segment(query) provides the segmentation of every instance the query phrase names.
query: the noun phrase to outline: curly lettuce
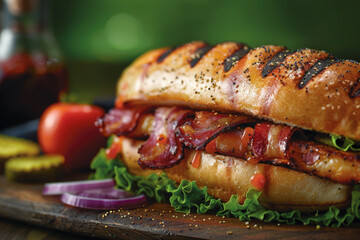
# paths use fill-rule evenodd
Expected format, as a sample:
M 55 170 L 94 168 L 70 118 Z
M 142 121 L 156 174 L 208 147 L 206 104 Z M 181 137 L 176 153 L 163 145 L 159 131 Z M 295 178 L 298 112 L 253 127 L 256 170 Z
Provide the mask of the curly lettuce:
M 302 213 L 297 210 L 286 212 L 280 212 L 264 208 L 259 202 L 260 192 L 254 189 L 249 189 L 246 195 L 246 201 L 241 205 L 238 200 L 238 196 L 233 195 L 228 202 L 223 202 L 219 199 L 217 199 L 207 193 L 207 187 L 199 188 L 194 181 L 183 180 L 178 184 L 164 173 L 160 175 L 152 174 L 146 177 L 136 176 L 129 173 L 123 163 L 118 159 L 112 159 L 110 160 L 106 158 L 105 150 L 101 150 L 92 162 L 91 167 L 96 173 L 92 176 L 96 179 L 114 178 L 118 187 L 137 194 L 143 193 L 152 199 L 158 202 L 170 203 L 176 211 L 186 213 L 195 212 L 201 214 L 208 213 L 212 213 L 219 216 L 234 217 L 242 221 L 249 221 L 253 219 L 257 219 L 267 222 L 275 222 L 291 224 L 300 223 L 307 225 L 320 225 L 336 227 L 344 226 L 348 226 L 357 219 L 360 220 L 360 185 L 357 185 L 352 192 L 352 198 L 350 206 L 345 210 L 342 211 L 336 207 L 332 206 L 329 210 L 324 212 Z
M 328 135 L 318 135 L 314 138 L 320 142 L 327 145 L 338 149 L 344 151 L 360 151 L 360 147 L 358 143 L 357 143 L 353 140 L 347 137 L 343 137 L 338 135 L 332 134 Z

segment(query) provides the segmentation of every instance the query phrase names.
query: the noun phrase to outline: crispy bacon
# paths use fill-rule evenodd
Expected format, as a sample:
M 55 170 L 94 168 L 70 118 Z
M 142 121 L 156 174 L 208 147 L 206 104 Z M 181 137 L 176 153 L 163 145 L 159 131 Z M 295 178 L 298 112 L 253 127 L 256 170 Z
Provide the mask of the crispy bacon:
M 289 143 L 287 154 L 291 162 L 293 162 L 295 170 L 306 172 L 310 174 L 315 175 L 335 181 L 343 184 L 356 183 L 360 183 L 360 156 L 353 152 L 348 152 L 340 151 L 324 145 L 302 140 L 294 140 Z
M 184 143 L 184 145 L 199 150 L 203 149 L 208 143 L 219 135 L 219 134 L 230 130 L 241 124 L 253 122 L 257 122 L 258 121 L 249 116 L 243 116 L 227 114 L 220 114 L 216 112 L 200 111 L 195 113 L 195 119 L 182 125 L 176 132 L 177 137 L 178 137 L 180 142 Z
M 223 155 L 232 156 L 236 156 L 238 157 L 245 158 L 245 151 L 241 151 L 243 150 L 242 143 L 244 132 L 243 130 L 238 130 L 230 132 L 224 133 L 223 133 L 218 136 L 211 142 L 206 146 L 205 151 L 209 152 L 208 151 L 209 147 L 207 147 L 213 143 L 213 149 L 211 153 L 215 153 L 215 152 Z
M 139 121 L 140 116 L 146 113 L 152 112 L 154 108 L 145 106 L 137 106 L 137 107 L 117 109 L 113 109 L 108 112 L 105 117 L 100 119 L 96 122 L 96 126 L 100 128 L 100 132 L 106 136 L 110 136 L 111 134 L 115 134 L 119 136 L 122 135 L 127 135 L 133 131 L 136 127 Z
M 298 129 L 280 125 L 271 124 L 267 127 L 267 123 L 256 125 L 251 145 L 247 140 L 243 141 L 247 135 L 245 132 L 252 132 L 245 129 L 239 129 L 226 133 L 221 134 L 212 141 L 209 145 L 211 144 L 210 153 L 216 153 L 239 158 L 255 164 L 258 162 L 280 166 L 285 166 L 294 170 L 304 172 L 344 184 L 355 183 L 360 183 L 360 157 L 357 153 L 340 151 L 333 148 L 297 137 L 292 138 L 292 134 Z M 249 151 L 242 151 L 246 146 Z M 208 146 L 205 149 L 207 152 Z M 254 149 L 257 151 L 255 154 Z
M 273 124 L 266 122 L 262 122 L 264 123 L 259 123 L 255 126 L 253 139 L 252 146 L 252 150 L 255 157 L 260 161 L 271 159 L 281 159 L 286 158 L 286 152 L 288 145 L 288 143 L 292 135 L 298 128 L 292 128 L 288 126 L 279 124 Z
M 140 147 L 139 151 L 140 157 L 137 163 L 143 168 L 149 168 L 160 169 L 169 168 L 180 161 L 183 157 L 183 146 L 175 136 L 175 131 L 178 126 L 184 123 L 185 120 L 188 116 L 193 115 L 193 111 L 189 110 L 182 109 L 174 107 L 172 108 L 161 107 L 156 109 L 153 130 L 150 135 L 147 141 Z
M 139 164 L 143 167 L 162 169 L 168 168 L 177 163 L 183 158 L 183 146 L 178 137 L 192 148 L 203 149 L 208 152 L 237 157 L 252 163 L 262 162 L 267 164 L 285 166 L 292 169 L 332 180 L 343 184 L 360 183 L 360 155 L 353 152 L 345 152 L 308 140 L 301 135 L 293 136 L 294 132 L 301 129 L 268 122 L 257 123 L 254 128 L 250 125 L 240 126 L 238 124 L 257 121 L 250 117 L 234 116 L 223 114 L 217 114 L 213 112 L 195 112 L 196 118 L 186 118 L 194 115 L 194 111 L 177 108 L 158 108 L 154 115 L 151 109 L 139 108 L 124 111 L 116 110 L 110 111 L 112 117 L 106 116 L 107 121 L 104 127 L 109 134 L 124 131 L 118 135 L 125 134 L 129 137 L 143 138 L 150 135 L 149 139 L 139 150 L 140 155 Z M 124 113 L 124 116 L 119 116 L 120 112 Z M 121 122 L 116 123 L 116 119 Z
M 225 155 L 238 157 L 247 160 L 247 161 L 255 164 L 258 162 L 270 163 L 276 165 L 285 165 L 292 166 L 291 162 L 287 159 L 287 151 L 289 142 L 292 135 L 295 130 L 287 126 L 268 123 L 264 122 L 256 125 L 254 129 L 250 127 L 243 128 L 239 128 L 233 131 L 221 134 L 213 140 L 212 153 L 216 152 Z M 210 148 L 207 145 L 205 150 Z
M 268 142 L 268 137 L 271 125 L 270 123 L 260 123 L 255 126 L 253 138 L 252 143 L 252 151 L 255 157 L 259 159 L 264 157 L 267 148 Z

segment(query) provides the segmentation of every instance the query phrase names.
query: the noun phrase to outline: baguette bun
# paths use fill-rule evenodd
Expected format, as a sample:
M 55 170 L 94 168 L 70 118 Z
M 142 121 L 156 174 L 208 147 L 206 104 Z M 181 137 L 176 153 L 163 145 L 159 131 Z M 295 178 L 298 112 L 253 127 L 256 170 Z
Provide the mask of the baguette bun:
M 232 195 L 239 195 L 239 203 L 243 203 L 248 189 L 253 187 L 250 181 L 251 177 L 256 173 L 261 173 L 266 177 L 266 182 L 264 190 L 260 197 L 260 201 L 263 206 L 273 209 L 284 210 L 298 209 L 303 211 L 328 209 L 329 206 L 334 205 L 340 207 L 344 206 L 348 203 L 351 187 L 340 184 L 314 176 L 292 170 L 286 168 L 262 164 L 251 164 L 238 158 L 219 155 L 209 154 L 205 152 L 201 152 L 201 159 L 199 168 L 194 168 L 191 164 L 195 151 L 186 148 L 185 157 L 180 164 L 165 170 L 169 177 L 179 183 L 183 179 L 196 182 L 199 187 L 206 187 L 209 194 L 224 201 L 228 201 Z M 160 170 L 145 170 L 140 167 L 137 162 L 139 155 L 137 152 L 142 143 L 144 142 L 127 138 L 122 141 L 122 159 L 126 166 L 129 172 L 135 175 L 146 176 L 152 173 L 161 174 Z
M 125 104 L 181 105 L 196 109 L 216 110 L 222 112 L 232 112 L 245 113 L 276 122 L 307 129 L 336 134 L 360 140 L 360 80 L 360 64 L 353 61 L 347 60 L 337 60 L 326 65 L 322 60 L 328 60 L 331 56 L 325 52 L 308 49 L 287 52 L 284 47 L 276 46 L 265 46 L 252 49 L 238 61 L 233 62 L 233 67 L 225 72 L 224 63 L 233 53 L 244 46 L 240 44 L 232 42 L 219 44 L 213 47 L 192 67 L 189 62 L 196 57 L 198 49 L 207 45 L 203 42 L 193 42 L 177 48 L 165 57 L 164 53 L 169 53 L 167 48 L 150 51 L 140 57 L 126 69 L 120 79 L 117 89 L 118 93 Z M 263 73 L 264 68 L 270 59 L 275 59 L 271 64 L 278 64 L 276 68 L 272 69 L 266 77 Z M 278 56 L 283 57 L 281 61 L 275 61 Z M 327 66 L 322 70 L 322 64 Z

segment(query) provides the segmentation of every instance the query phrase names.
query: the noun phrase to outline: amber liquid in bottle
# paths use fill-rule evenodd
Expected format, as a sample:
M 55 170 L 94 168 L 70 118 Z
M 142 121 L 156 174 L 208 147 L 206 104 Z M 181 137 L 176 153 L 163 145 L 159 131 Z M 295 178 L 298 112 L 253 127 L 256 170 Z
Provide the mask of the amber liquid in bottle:
M 0 122 L 0 129 L 15 125 L 40 117 L 43 111 L 51 104 L 59 101 L 61 95 L 68 91 L 68 75 L 59 50 L 53 37 L 47 26 L 48 1 L 34 1 L 28 0 L 32 5 L 21 8 L 22 0 L 4 0 L 3 8 L 4 24 L 0 39 L 0 109 L 1 113 Z M 12 8 L 12 4 L 18 3 L 17 9 Z

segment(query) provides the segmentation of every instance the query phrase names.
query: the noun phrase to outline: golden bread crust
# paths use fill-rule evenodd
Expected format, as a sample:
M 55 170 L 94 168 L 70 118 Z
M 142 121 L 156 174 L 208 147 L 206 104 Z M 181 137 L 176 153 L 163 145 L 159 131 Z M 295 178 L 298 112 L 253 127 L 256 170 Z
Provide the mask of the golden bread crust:
M 185 157 L 180 164 L 165 170 L 169 177 L 179 183 L 183 179 L 196 182 L 199 187 L 206 187 L 209 194 L 224 201 L 228 201 L 232 195 L 238 195 L 240 204 L 245 200 L 245 195 L 249 188 L 253 187 L 250 181 L 251 177 L 256 173 L 260 173 L 264 175 L 266 179 L 266 183 L 261 196 L 260 200 L 263 205 L 273 209 L 283 210 L 296 209 L 304 210 L 325 209 L 332 205 L 343 206 L 348 203 L 351 187 L 336 183 L 300 172 L 281 167 L 262 164 L 251 164 L 238 158 L 219 155 L 209 154 L 205 152 L 201 152 L 201 159 L 199 168 L 194 168 L 191 164 L 195 151 L 186 148 Z M 162 173 L 158 170 L 143 170 L 137 163 L 138 155 L 137 150 L 143 142 L 124 138 L 123 143 L 123 147 L 122 158 L 130 173 L 137 175 L 146 176 L 152 173 Z
M 263 77 L 263 70 L 267 62 L 286 49 L 280 46 L 265 46 L 252 49 L 242 58 L 233 64 L 232 68 L 226 72 L 224 68 L 224 63 L 229 56 L 244 46 L 233 42 L 222 43 L 212 47 L 192 68 L 190 63 L 198 49 L 207 45 L 203 42 L 193 42 L 177 48 L 161 61 L 157 61 L 160 56 L 169 49 L 165 48 L 151 51 L 141 56 L 124 71 L 118 83 L 117 92 L 126 104 L 182 105 L 198 109 L 208 109 L 223 112 L 233 112 L 249 114 L 276 122 L 327 133 L 332 133 L 360 140 L 360 97 L 350 96 L 358 87 L 360 76 L 360 64 L 347 60 L 335 62 L 314 76 L 304 85 L 299 85 L 304 76 L 320 60 L 328 59 L 330 55 L 324 52 L 307 49 L 297 50 L 287 55 L 267 76 Z

